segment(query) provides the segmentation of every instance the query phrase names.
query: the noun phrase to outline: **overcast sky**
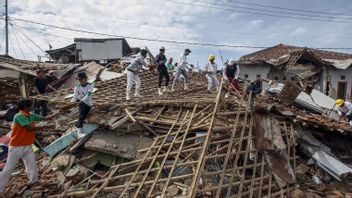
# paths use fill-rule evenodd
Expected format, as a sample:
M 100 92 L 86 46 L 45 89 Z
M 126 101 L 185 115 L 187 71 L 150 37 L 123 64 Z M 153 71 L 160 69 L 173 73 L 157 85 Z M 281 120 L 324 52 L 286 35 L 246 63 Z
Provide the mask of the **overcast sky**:
M 346 0 L 246 0 L 200 0 L 202 5 L 193 0 L 86 0 L 82 1 L 74 0 L 9 0 L 9 6 L 10 16 L 48 24 L 123 36 L 156 39 L 236 45 L 263 46 L 271 46 L 280 43 L 311 47 L 352 47 L 352 0 Z M 10 54 L 16 58 L 36 60 L 37 54 L 45 55 L 26 38 L 19 33 L 19 28 L 44 50 L 49 49 L 49 43 L 55 48 L 63 47 L 72 43 L 75 37 L 100 38 L 105 37 L 95 35 L 73 32 L 36 25 L 14 20 L 16 28 L 10 28 Z M 241 56 L 258 50 L 258 49 L 181 45 L 126 39 L 132 47 L 141 47 L 148 46 L 154 54 L 158 51 L 159 46 L 166 46 L 166 55 L 178 58 L 184 48 L 190 48 L 193 52 L 189 58 L 195 65 L 198 61 L 200 66 L 206 64 L 209 53 L 215 53 L 220 65 L 219 49 L 225 59 L 233 58 L 237 59 Z M 267 7 L 241 4 L 242 2 L 267 5 L 302 10 L 309 10 L 314 12 L 297 12 L 293 10 L 276 9 Z M 325 15 L 316 12 L 345 13 L 351 16 L 331 15 Z M 344 22 L 311 21 L 311 15 L 318 19 Z M 298 17 L 304 15 L 310 15 L 304 20 L 284 17 Z M 297 15 L 286 15 L 278 12 L 290 12 Z M 269 12 L 254 10 L 250 8 L 275 11 Z M 352 50 L 339 50 L 351 54 Z M 281 16 L 265 16 L 260 13 Z M 0 38 L 3 42 L 3 31 L 1 31 Z M 4 53 L 4 43 L 0 51 Z M 180 4 L 175 2 L 186 2 Z

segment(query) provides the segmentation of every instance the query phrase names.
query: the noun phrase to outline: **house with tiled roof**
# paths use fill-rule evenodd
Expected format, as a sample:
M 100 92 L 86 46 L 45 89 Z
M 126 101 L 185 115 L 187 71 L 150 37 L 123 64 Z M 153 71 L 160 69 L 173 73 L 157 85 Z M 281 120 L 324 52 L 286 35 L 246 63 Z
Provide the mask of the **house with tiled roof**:
M 302 47 L 280 44 L 243 56 L 239 59 L 239 63 L 241 70 L 241 77 L 253 81 L 259 74 L 263 79 L 274 80 L 280 82 L 288 80 L 294 81 L 305 86 L 309 85 L 334 98 L 338 98 L 351 99 L 352 93 L 352 54 L 328 51 L 311 48 Z

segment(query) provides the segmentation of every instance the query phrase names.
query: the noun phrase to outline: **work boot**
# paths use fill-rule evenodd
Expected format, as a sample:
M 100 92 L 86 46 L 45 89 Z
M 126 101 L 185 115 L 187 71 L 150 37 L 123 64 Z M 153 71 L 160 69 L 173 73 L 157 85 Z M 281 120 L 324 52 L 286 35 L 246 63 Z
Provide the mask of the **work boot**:
M 135 93 L 134 96 L 139 98 L 144 97 L 138 93 Z
M 162 93 L 161 88 L 158 88 L 158 92 L 159 96 L 163 94 L 163 91 Z
M 163 92 L 164 94 L 167 90 L 167 86 L 164 86 L 163 88 Z
M 174 89 L 174 85 L 172 85 L 171 90 L 172 92 L 176 91 Z
M 188 90 L 188 85 L 186 83 L 184 86 L 184 90 Z
M 352 119 L 350 122 L 349 120 L 349 125 L 352 126 Z
M 210 92 L 208 89 L 207 94 L 211 94 L 211 90 Z
M 127 101 L 131 100 L 130 96 L 126 96 L 126 101 Z

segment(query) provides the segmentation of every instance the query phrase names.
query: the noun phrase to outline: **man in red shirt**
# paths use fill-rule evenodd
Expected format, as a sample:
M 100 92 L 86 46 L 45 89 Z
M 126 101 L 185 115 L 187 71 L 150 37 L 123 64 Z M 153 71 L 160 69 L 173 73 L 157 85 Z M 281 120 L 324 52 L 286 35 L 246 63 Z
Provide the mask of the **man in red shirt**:
M 35 126 L 35 122 L 41 120 L 47 120 L 56 117 L 60 112 L 53 114 L 49 116 L 43 117 L 37 114 L 31 112 L 33 109 L 33 104 L 31 100 L 27 99 L 22 99 L 24 100 L 19 101 L 18 106 L 20 112 L 14 116 L 9 144 L 9 149 L 5 167 L 0 174 L 0 197 L 5 195 L 2 194 L 19 160 L 22 159 L 24 163 L 26 170 L 27 175 L 29 179 L 29 184 L 33 184 L 38 182 L 38 171 L 35 160 L 35 155 L 32 149 L 32 145 L 35 140 L 35 131 L 45 129 L 55 128 L 55 125 L 48 125 L 39 127 Z

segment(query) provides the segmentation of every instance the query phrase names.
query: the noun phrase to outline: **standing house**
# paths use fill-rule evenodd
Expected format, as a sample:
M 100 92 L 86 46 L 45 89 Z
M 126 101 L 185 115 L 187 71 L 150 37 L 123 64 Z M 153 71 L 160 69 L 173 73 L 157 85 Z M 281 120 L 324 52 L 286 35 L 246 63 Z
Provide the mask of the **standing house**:
M 261 77 L 270 80 L 274 80 L 279 82 L 283 82 L 289 80 L 306 85 L 309 85 L 334 98 L 338 98 L 351 99 L 352 95 L 352 54 L 348 54 L 295 46 L 280 44 L 241 57 L 239 60 L 241 71 L 240 77 L 253 81 L 256 77 L 256 75 L 261 75 Z
M 65 47 L 46 51 L 55 62 L 62 63 L 77 63 L 94 61 L 101 64 L 105 64 L 116 60 L 133 53 L 133 49 L 129 46 L 126 40 L 122 38 L 107 38 L 103 39 L 85 38 L 75 38 L 74 43 Z

